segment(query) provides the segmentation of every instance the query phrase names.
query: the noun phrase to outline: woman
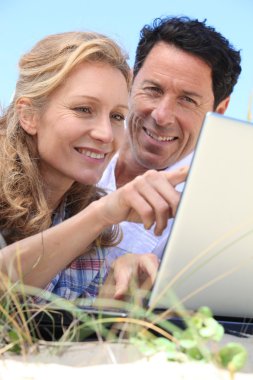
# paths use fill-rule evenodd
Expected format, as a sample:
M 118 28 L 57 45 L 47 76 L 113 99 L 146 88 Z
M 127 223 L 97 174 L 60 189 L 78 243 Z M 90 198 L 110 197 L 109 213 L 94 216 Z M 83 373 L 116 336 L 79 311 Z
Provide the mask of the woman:
M 184 180 L 186 171 L 169 174 L 148 172 L 114 193 L 102 197 L 103 192 L 95 187 L 109 161 L 117 150 L 123 137 L 125 118 L 127 114 L 128 92 L 130 85 L 130 72 L 124 54 L 114 42 L 105 36 L 95 33 L 74 32 L 48 36 L 35 45 L 33 49 L 20 59 L 20 73 L 13 101 L 0 119 L 1 142 L 0 183 L 0 230 L 7 245 L 1 251 L 0 263 L 2 272 L 7 274 L 13 282 L 21 278 L 27 284 L 49 290 L 61 296 L 72 299 L 82 296 L 93 297 L 97 295 L 98 287 L 104 274 L 102 270 L 107 248 L 116 244 L 118 239 L 118 228 L 113 226 L 124 220 L 143 222 L 147 229 L 156 222 L 156 233 L 161 233 L 170 217 L 174 214 L 178 199 L 169 205 L 167 195 L 171 187 Z M 131 255 L 120 258 L 114 264 L 114 277 L 116 284 L 115 298 L 122 297 L 126 291 L 131 277 L 145 274 L 153 280 L 158 263 L 154 255 Z

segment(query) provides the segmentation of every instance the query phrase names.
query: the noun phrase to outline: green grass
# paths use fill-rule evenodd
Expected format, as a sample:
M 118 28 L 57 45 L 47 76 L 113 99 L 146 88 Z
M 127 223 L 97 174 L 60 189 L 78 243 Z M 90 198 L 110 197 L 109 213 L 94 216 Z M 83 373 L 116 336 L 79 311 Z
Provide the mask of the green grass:
M 151 356 L 159 352 L 164 352 L 168 361 L 185 362 L 191 360 L 203 362 L 211 362 L 221 367 L 226 368 L 232 373 L 243 368 L 247 358 L 247 353 L 243 347 L 235 343 L 231 343 L 215 352 L 209 349 L 210 342 L 217 342 L 223 338 L 224 328 L 214 319 L 210 310 L 206 307 L 200 308 L 195 314 L 190 314 L 181 306 L 176 312 L 184 321 L 186 328 L 182 329 L 166 319 L 162 319 L 150 310 L 144 309 L 140 304 L 129 302 L 115 301 L 115 307 L 123 307 L 129 311 L 129 317 L 125 318 L 119 317 L 105 317 L 102 312 L 95 318 L 90 317 L 80 309 L 78 304 L 47 293 L 48 303 L 41 305 L 33 304 L 33 297 L 37 295 L 39 290 L 19 284 L 12 285 L 8 279 L 2 277 L 0 305 L 0 354 L 7 352 L 13 352 L 17 354 L 25 354 L 39 351 L 41 343 L 40 334 L 36 317 L 43 312 L 48 316 L 53 331 L 56 309 L 67 311 L 73 320 L 68 327 L 63 327 L 62 335 L 53 345 L 54 349 L 59 353 L 67 348 L 71 342 L 83 341 L 93 334 L 97 340 L 113 342 L 128 342 L 135 345 L 146 356 Z M 84 299 L 78 301 L 84 304 Z

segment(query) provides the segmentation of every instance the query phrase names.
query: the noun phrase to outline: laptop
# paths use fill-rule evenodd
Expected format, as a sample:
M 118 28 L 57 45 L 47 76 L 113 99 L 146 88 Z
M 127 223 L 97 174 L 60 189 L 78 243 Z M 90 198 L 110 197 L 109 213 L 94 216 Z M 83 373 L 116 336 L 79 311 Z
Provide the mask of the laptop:
M 182 303 L 187 310 L 196 310 L 202 306 L 209 306 L 213 313 L 225 328 L 239 331 L 247 321 L 247 332 L 253 333 L 253 302 L 252 298 L 253 282 L 253 123 L 237 120 L 214 113 L 208 113 L 205 118 L 194 155 L 190 170 L 171 231 L 163 255 L 155 283 L 145 306 L 152 310 L 176 310 Z M 106 316 L 114 315 L 123 317 L 128 315 L 126 311 L 104 308 L 102 313 Z M 83 306 L 83 310 L 89 314 L 101 314 L 101 310 Z M 111 303 L 109 299 L 107 306 Z
M 204 121 L 186 183 L 176 215 L 170 236 L 167 243 L 157 277 L 148 303 L 150 307 L 164 309 L 176 307 L 172 303 L 170 293 L 176 294 L 177 299 L 181 301 L 186 309 L 195 310 L 205 305 L 210 307 L 214 315 L 229 318 L 253 318 L 253 301 L 252 297 L 253 285 L 253 124 L 223 116 L 215 113 L 208 113 Z

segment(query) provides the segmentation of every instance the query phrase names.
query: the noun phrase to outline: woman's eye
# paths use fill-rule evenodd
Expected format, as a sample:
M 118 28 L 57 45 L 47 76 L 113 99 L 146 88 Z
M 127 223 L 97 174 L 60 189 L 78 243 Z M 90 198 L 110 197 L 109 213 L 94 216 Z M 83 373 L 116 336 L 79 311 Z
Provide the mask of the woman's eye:
M 85 107 L 76 107 L 74 110 L 78 112 L 85 113 L 91 113 L 91 109 L 89 107 L 83 106 Z
M 150 87 L 146 87 L 145 90 L 150 92 L 157 93 L 161 93 L 161 89 L 159 87 L 153 86 L 148 86 Z
M 120 114 L 114 114 L 112 115 L 113 119 L 115 119 L 117 121 L 124 121 L 125 120 L 125 116 Z

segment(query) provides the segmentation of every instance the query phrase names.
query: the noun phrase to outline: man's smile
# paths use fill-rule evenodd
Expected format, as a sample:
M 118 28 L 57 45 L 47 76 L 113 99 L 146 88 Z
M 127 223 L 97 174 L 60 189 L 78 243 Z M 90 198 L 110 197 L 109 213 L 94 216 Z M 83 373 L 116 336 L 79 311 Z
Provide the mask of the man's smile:
M 144 132 L 150 137 L 156 141 L 161 142 L 168 142 L 176 140 L 179 137 L 171 136 L 162 136 L 155 133 L 151 132 L 148 130 L 146 129 L 148 128 L 143 127 Z

